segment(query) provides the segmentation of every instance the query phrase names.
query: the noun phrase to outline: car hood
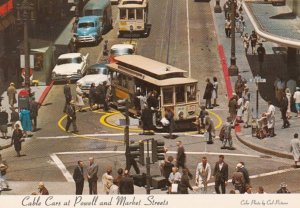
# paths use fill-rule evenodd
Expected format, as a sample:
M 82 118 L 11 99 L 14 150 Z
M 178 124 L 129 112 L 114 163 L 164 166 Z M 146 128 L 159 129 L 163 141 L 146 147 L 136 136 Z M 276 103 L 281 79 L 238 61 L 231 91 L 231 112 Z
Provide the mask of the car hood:
M 79 80 L 77 82 L 82 84 L 82 86 L 88 85 L 89 86 L 93 83 L 95 83 L 96 86 L 101 83 L 101 84 L 105 81 L 107 81 L 109 85 L 109 77 L 108 75 L 100 74 L 94 74 L 92 75 L 87 75 L 83 77 Z
M 77 35 L 81 36 L 85 35 L 89 35 L 96 32 L 96 28 L 94 27 L 91 27 L 87 28 L 78 28 L 77 31 Z
M 77 73 L 77 70 L 81 70 L 81 64 L 77 64 L 71 63 L 73 64 L 68 64 L 56 65 L 54 69 L 52 70 L 57 74 L 70 74 Z

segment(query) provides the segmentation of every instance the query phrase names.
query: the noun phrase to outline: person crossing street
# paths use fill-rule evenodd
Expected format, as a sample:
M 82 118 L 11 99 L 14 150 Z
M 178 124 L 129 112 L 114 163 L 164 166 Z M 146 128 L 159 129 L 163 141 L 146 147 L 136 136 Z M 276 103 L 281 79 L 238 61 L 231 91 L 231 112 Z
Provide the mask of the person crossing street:
M 76 123 L 76 113 L 75 104 L 74 100 L 71 100 L 70 103 L 68 103 L 66 107 L 67 121 L 65 129 L 67 133 L 68 131 L 69 133 L 69 128 L 72 123 L 73 128 L 73 132 L 75 133 L 79 132 L 78 131 Z

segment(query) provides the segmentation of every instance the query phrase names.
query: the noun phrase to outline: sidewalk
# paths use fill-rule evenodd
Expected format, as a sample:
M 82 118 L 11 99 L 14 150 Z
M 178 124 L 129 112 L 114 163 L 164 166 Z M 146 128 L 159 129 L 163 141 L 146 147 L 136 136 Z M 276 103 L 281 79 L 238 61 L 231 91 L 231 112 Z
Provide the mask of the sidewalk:
M 51 85 L 49 86 L 41 86 L 31 87 L 31 89 L 35 96 L 35 100 L 38 102 L 42 103 L 42 102 L 49 91 L 51 87 Z M 6 139 L 0 138 L 0 150 L 10 147 L 11 142 L 12 128 L 10 127 L 8 127 L 8 133 L 9 139 Z M 1 95 L 3 98 L 2 103 L 2 107 L 4 107 L 9 115 L 9 119 L 8 120 L 10 124 L 10 115 L 11 113 L 10 106 L 8 103 L 8 98 L 6 92 L 6 91 Z M 22 89 L 17 89 L 17 93 L 18 92 Z M 18 104 L 19 103 L 17 103 L 16 108 Z
M 236 33 L 236 52 L 237 64 L 240 73 L 248 82 L 249 91 L 251 92 L 250 103 L 253 110 L 253 117 L 256 116 L 256 84 L 248 81 L 255 76 L 259 75 L 267 79 L 267 83 L 259 84 L 259 104 L 258 115 L 261 115 L 262 112 L 266 112 L 268 108 L 267 101 L 270 100 L 276 105 L 276 113 L 275 115 L 276 119 L 275 132 L 278 136 L 271 138 L 266 138 L 261 140 L 251 136 L 251 128 L 245 129 L 241 126 L 241 131 L 236 133 L 239 140 L 246 145 L 256 150 L 264 153 L 292 159 L 293 157 L 289 151 L 290 147 L 290 141 L 296 132 L 300 133 L 300 119 L 294 117 L 295 113 L 292 113 L 293 117 L 290 121 L 291 127 L 287 129 L 281 129 L 282 124 L 281 115 L 277 102 L 275 102 L 275 95 L 273 87 L 274 82 L 277 76 L 281 76 L 286 80 L 288 79 L 287 74 L 287 66 L 285 58 L 282 54 L 278 54 L 275 49 L 281 47 L 276 44 L 269 42 L 263 42 L 266 52 L 265 61 L 263 65 L 263 73 L 259 73 L 258 68 L 258 60 L 257 56 L 251 54 L 251 48 L 249 48 L 249 53 L 245 55 L 242 39 L 238 33 Z M 214 13 L 217 33 L 219 44 L 223 46 L 228 67 L 230 65 L 231 47 L 231 42 L 230 38 L 226 38 L 224 27 L 224 12 L 220 13 Z M 245 33 L 251 34 L 253 27 L 247 15 L 243 14 L 246 24 Z M 237 77 L 230 77 L 230 82 L 233 89 Z M 226 0 L 221 0 L 220 6 L 222 7 Z

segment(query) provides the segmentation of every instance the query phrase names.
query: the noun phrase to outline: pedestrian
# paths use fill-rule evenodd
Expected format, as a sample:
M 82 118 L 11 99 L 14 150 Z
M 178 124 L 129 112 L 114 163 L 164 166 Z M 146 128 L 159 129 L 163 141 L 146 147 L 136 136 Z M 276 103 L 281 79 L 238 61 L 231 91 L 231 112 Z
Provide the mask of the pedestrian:
M 264 48 L 262 43 L 257 44 L 260 46 L 257 48 L 258 60 L 259 64 L 259 68 L 261 74 L 262 73 L 263 67 L 264 57 L 266 54 L 265 48 Z
M 213 107 L 217 107 L 218 106 L 217 102 L 218 94 L 218 84 L 217 77 L 213 77 L 213 88 L 212 95 L 213 103 Z
M 110 187 L 112 186 L 113 176 L 111 175 L 112 173 L 112 167 L 110 166 L 109 165 L 106 169 L 106 171 L 102 176 L 103 191 L 108 195 L 110 191 Z
M 244 100 L 243 102 L 243 98 L 242 96 L 238 98 L 237 103 L 237 111 L 236 122 L 238 123 L 242 123 L 243 121 L 242 122 L 243 112 L 243 106 Z
M 213 175 L 215 179 L 215 190 L 217 194 L 220 194 L 222 192 L 222 194 L 224 194 L 226 193 L 226 189 L 228 178 L 228 167 L 227 163 L 224 162 L 224 155 L 219 155 L 219 159 L 218 162 L 216 162 L 214 169 Z M 219 188 L 221 185 L 221 192 Z
M 250 185 L 246 185 L 246 192 L 243 194 L 252 194 L 252 186 Z
M 87 177 L 89 185 L 89 194 L 92 195 L 97 195 L 97 185 L 98 175 L 97 177 L 98 171 L 98 165 L 94 162 L 94 158 L 92 157 L 90 157 L 89 160 L 89 165 L 87 169 Z
M 241 78 L 243 77 L 239 74 L 235 83 L 235 92 L 238 96 L 239 98 L 243 96 L 242 95 L 244 91 L 245 85 L 247 82 L 244 78 Z
M 229 18 L 226 18 L 225 21 L 225 26 L 224 24 L 225 30 L 225 34 L 227 38 L 230 38 L 231 34 L 231 22 Z
M 260 187 L 259 185 L 257 194 L 266 194 L 266 192 L 265 192 L 263 187 L 261 185 Z
M 174 139 L 176 138 L 174 134 L 173 136 L 173 132 L 175 128 L 175 123 L 173 110 L 172 112 L 171 108 L 167 108 L 166 111 L 166 118 L 169 122 L 168 128 L 169 134 L 167 138 L 170 139 Z
M 205 105 L 207 109 L 212 109 L 211 101 L 213 89 L 214 88 L 212 83 L 211 83 L 209 78 L 207 78 L 206 81 L 207 82 L 203 97 L 203 99 L 207 100 L 206 101 Z
M 244 18 L 241 14 L 238 19 L 238 30 L 240 34 L 240 37 L 243 37 L 244 30 L 246 26 L 245 23 L 245 22 Z
M 287 96 L 286 98 L 285 91 L 282 95 L 282 97 L 280 105 L 281 116 L 283 121 L 283 127 L 282 125 L 283 130 L 285 128 L 289 128 L 290 126 L 290 124 L 287 117 L 288 103 L 289 105 L 288 101 Z
M 27 109 L 21 109 L 20 112 L 20 119 L 22 127 L 24 134 L 25 138 L 26 137 L 28 136 L 27 132 L 30 131 L 31 133 L 32 129 L 32 124 L 30 115 L 30 111 Z
M 280 189 L 276 191 L 278 192 L 275 193 L 280 194 L 284 194 L 289 193 L 287 194 L 291 193 L 287 188 L 287 184 L 284 182 L 283 181 L 280 185 Z
M 81 89 L 81 84 L 79 83 L 77 83 L 76 92 L 76 97 L 75 104 L 78 108 L 79 110 L 77 111 L 82 112 L 84 112 L 84 110 L 82 109 L 84 106 L 85 105 L 83 99 L 83 91 Z
M 67 104 L 69 104 L 72 99 L 72 97 L 70 85 L 71 81 L 70 83 L 70 79 L 68 79 L 67 78 L 66 83 L 64 86 L 64 90 L 63 90 L 65 98 L 65 104 L 63 112 L 66 112 L 66 108 Z
M 8 139 L 7 133 L 8 129 L 8 114 L 5 109 L 4 107 L 0 107 L 0 129 L 2 136 L 2 138 L 7 139 Z
M 206 194 L 207 192 L 207 186 L 209 179 L 210 181 L 211 175 L 211 167 L 209 163 L 207 161 L 207 157 L 203 156 L 205 157 L 202 157 L 202 162 L 198 163 L 197 165 L 195 177 L 196 181 L 195 182 L 196 186 L 199 188 L 201 193 Z
M 226 20 L 228 18 L 229 19 L 230 5 L 229 1 L 228 0 L 224 3 L 223 7 L 225 18 Z
M 248 34 L 249 33 L 245 33 L 243 37 L 243 45 L 245 50 L 245 54 L 249 54 L 248 53 L 249 46 L 250 38 Z
M 280 103 L 282 98 L 282 94 L 284 93 L 286 86 L 285 87 L 285 82 L 282 77 L 278 77 L 275 81 L 274 85 L 275 89 L 275 96 L 278 102 Z
M 297 113 L 297 117 L 300 118 L 300 87 L 296 87 L 296 92 L 295 92 L 293 97 L 295 101 L 295 106 Z
M 104 111 L 107 112 L 109 111 L 109 103 L 111 96 L 111 88 L 108 84 L 107 86 L 107 82 L 105 81 L 103 82 L 104 90 Z
M 285 93 L 286 97 L 288 101 L 288 103 L 286 115 L 289 120 L 291 117 L 291 105 L 292 95 L 289 88 L 286 88 Z
M 121 179 L 119 188 L 120 194 L 125 195 L 134 194 L 134 183 L 133 179 L 130 175 L 128 170 L 125 170 L 124 173 L 124 177 L 121 178 L 123 179 Z
M 39 195 L 49 195 L 49 193 L 43 182 L 40 182 L 38 186 L 38 191 Z
M 171 185 L 168 179 L 170 175 L 170 174 L 172 171 L 172 169 L 174 166 L 173 162 L 174 160 L 173 156 L 168 156 L 168 157 L 165 161 L 163 165 L 163 175 L 167 181 L 167 187 L 170 187 Z
M 231 119 L 232 123 L 233 121 L 233 126 L 235 126 L 236 119 L 238 106 L 237 105 L 237 97 L 236 93 L 233 93 L 232 97 L 230 99 L 228 104 L 229 112 Z
M 13 105 L 17 103 L 16 97 L 17 93 L 16 87 L 15 89 L 15 84 L 12 82 L 11 82 L 7 90 L 8 101 L 10 106 L 13 107 L 15 106 Z
M 117 171 L 117 175 L 118 174 L 114 179 L 115 182 L 118 187 L 120 186 L 120 182 L 123 177 L 124 170 L 121 168 L 120 167 Z
M 297 85 L 297 81 L 296 83 L 295 78 L 296 76 L 294 75 L 290 75 L 290 77 L 288 81 L 286 83 L 286 88 L 287 88 L 289 89 L 292 96 L 293 96 L 294 92 L 295 93 Z
M 275 126 L 275 107 L 270 100 L 269 102 L 268 100 L 268 110 L 266 114 L 268 123 L 267 125 L 268 127 L 268 131 L 269 137 L 273 137 L 276 136 L 274 128 Z
M 126 151 L 125 154 L 127 163 L 126 164 L 126 170 L 129 172 L 131 168 L 132 165 L 134 169 L 136 173 L 136 174 L 140 174 L 140 170 L 136 160 L 135 159 L 130 153 Z M 134 141 L 132 140 L 131 139 L 130 144 L 134 144 Z
M 249 173 L 246 167 L 245 168 L 245 163 L 244 162 L 240 162 L 238 163 L 242 165 L 238 165 L 241 166 L 240 169 L 240 170 L 243 174 L 245 181 L 245 186 L 250 185 L 250 180 Z
M 205 108 L 205 106 L 201 106 L 200 108 L 200 112 L 198 118 L 196 118 L 196 120 L 194 124 L 196 125 L 198 133 L 201 134 L 203 134 L 205 129 L 205 117 L 207 112 Z
M 75 194 L 78 195 L 82 195 L 83 191 L 84 183 L 84 171 L 83 169 L 84 165 L 83 161 L 79 160 L 77 163 L 77 167 L 74 170 L 73 174 L 73 178 L 75 182 L 76 188 Z
M 37 123 L 38 111 L 40 107 L 40 103 L 36 102 L 34 97 L 32 97 L 29 103 L 30 116 L 32 121 L 33 127 L 33 132 L 37 130 Z
M 21 145 L 24 140 L 22 137 L 23 137 L 23 133 L 20 129 L 19 126 L 20 128 L 19 124 L 16 124 L 15 127 L 14 132 L 13 130 L 11 145 L 14 145 L 15 150 L 17 153 L 17 157 L 20 157 Z
M 3 189 L 4 191 L 3 184 L 5 184 L 7 190 L 8 188 L 9 190 L 9 185 L 7 181 L 6 175 L 7 173 L 8 165 L 6 161 L 7 160 L 2 159 L 2 155 L 0 153 L 0 194 Z
M 67 120 L 66 126 L 65 128 L 66 132 L 69 132 L 69 128 L 72 123 L 73 129 L 73 133 L 78 133 L 78 131 L 76 123 L 76 115 L 75 104 L 74 100 L 72 100 L 67 104 L 66 108 Z
M 140 101 L 140 97 L 142 94 L 141 89 L 142 88 L 138 87 L 137 86 L 136 91 L 133 96 L 133 101 L 134 107 L 136 111 L 137 116 L 140 116 L 141 114 L 141 108 Z
M 295 133 L 293 138 L 290 143 L 290 152 L 292 152 L 294 160 L 294 167 L 296 168 L 298 167 L 297 164 L 299 162 L 300 158 L 300 141 L 298 137 L 298 133 Z
M 141 120 L 143 132 L 143 134 L 149 134 L 150 131 L 154 129 L 153 128 L 152 112 L 150 108 L 148 108 L 147 103 L 144 103 L 144 108 L 141 115 Z
M 113 183 L 112 184 L 109 189 L 109 195 L 118 195 L 119 193 L 119 187 L 117 181 L 116 181 L 111 178 L 109 178 L 109 182 L 110 181 L 112 180 L 113 181 L 109 183 Z
M 184 170 L 183 168 L 183 173 L 181 177 L 181 179 L 179 185 L 180 194 L 188 194 L 188 189 L 192 190 L 193 192 L 194 190 L 190 184 L 190 179 L 188 174 L 189 172 L 189 170 L 185 168 Z
M 246 83 L 244 86 L 244 90 L 242 95 L 243 99 L 245 99 L 249 101 L 250 101 L 251 94 L 250 94 L 248 85 Z
M 242 194 L 245 193 L 245 180 L 243 174 L 240 170 L 240 169 L 242 165 L 239 162 L 236 167 L 236 171 L 233 174 L 232 179 L 232 183 L 234 186 L 235 190 Z
M 155 127 L 156 125 L 157 110 L 159 106 L 158 96 L 157 98 L 157 92 L 154 90 L 150 92 L 150 94 L 147 99 L 147 103 L 149 108 L 151 109 L 152 113 L 152 120 L 153 120 L 152 122 Z
M 257 35 L 255 31 L 252 31 L 252 34 L 250 36 L 250 41 L 252 50 L 252 54 L 255 54 L 255 51 L 258 38 Z
M 97 87 L 96 88 L 96 100 L 97 108 L 100 109 L 103 104 L 104 106 L 105 98 L 105 89 L 102 83 L 99 83 Z
M 208 139 L 207 140 L 207 144 L 213 144 L 213 138 L 212 140 L 213 135 L 212 135 L 214 131 L 214 124 L 211 118 L 210 117 L 208 112 L 206 112 L 205 121 L 204 120 L 205 126 L 205 128 Z
M 19 113 L 17 112 L 15 107 L 11 107 L 10 110 L 11 108 L 11 120 L 10 118 L 11 125 L 12 132 L 14 128 L 15 130 L 15 126 L 16 122 L 19 122 L 20 118 Z
M 224 129 L 223 142 L 221 149 L 226 149 L 226 145 L 228 141 L 229 146 L 228 149 L 233 150 L 233 145 L 231 131 L 232 127 L 231 122 L 231 117 L 227 117 L 227 121 L 226 122 L 223 126 L 222 129 Z
M 182 173 L 178 172 L 178 168 L 177 167 L 173 167 L 171 172 L 168 178 L 168 181 L 170 185 L 168 191 L 169 194 L 174 193 L 178 193 L 178 186 L 181 180 L 181 174 Z
M 251 115 L 251 111 L 249 99 L 244 97 L 243 100 L 243 116 L 244 128 L 248 128 L 250 125 L 251 120 L 252 116 Z
M 95 83 L 92 83 L 90 88 L 89 91 L 89 101 L 90 111 L 93 111 L 93 106 L 95 105 L 96 95 L 96 90 Z
M 180 166 L 183 170 L 185 168 L 186 158 L 185 150 L 183 145 L 182 141 L 178 141 L 176 142 L 177 150 L 176 165 L 179 170 Z

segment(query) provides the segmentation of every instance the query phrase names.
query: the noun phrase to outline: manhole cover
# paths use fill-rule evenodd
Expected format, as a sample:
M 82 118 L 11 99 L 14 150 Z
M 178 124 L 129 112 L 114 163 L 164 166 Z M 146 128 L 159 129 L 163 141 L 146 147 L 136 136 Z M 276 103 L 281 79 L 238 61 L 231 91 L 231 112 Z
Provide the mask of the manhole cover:
M 273 158 L 271 156 L 265 155 L 260 155 L 260 158 Z

